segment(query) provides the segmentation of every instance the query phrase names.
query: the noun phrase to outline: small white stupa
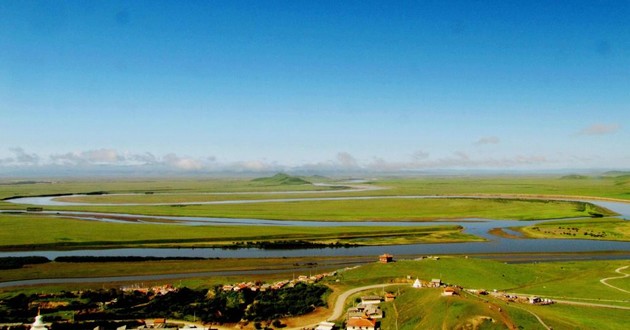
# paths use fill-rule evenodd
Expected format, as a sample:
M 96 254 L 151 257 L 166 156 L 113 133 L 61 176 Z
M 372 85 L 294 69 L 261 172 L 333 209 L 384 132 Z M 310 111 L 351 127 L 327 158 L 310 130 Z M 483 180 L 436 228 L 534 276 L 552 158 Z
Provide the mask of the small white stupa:
M 39 314 L 39 310 L 38 313 L 38 314 L 35 319 L 35 322 L 31 324 L 30 330 L 47 330 L 48 328 L 42 320 L 43 317 Z
M 419 279 L 417 277 L 416 279 L 412 285 L 413 288 L 422 288 L 422 285 Z

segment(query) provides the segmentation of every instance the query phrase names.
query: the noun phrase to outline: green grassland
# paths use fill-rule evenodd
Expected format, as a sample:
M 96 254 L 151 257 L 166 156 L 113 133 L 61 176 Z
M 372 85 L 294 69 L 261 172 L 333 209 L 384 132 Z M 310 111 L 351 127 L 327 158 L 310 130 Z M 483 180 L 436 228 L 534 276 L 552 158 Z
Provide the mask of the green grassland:
M 31 196 L 49 194 L 103 192 L 114 194 L 124 193 L 137 195 L 97 195 L 81 197 L 77 201 L 104 203 L 174 203 L 231 200 L 356 196 L 447 195 L 492 195 L 547 198 L 546 196 L 576 196 L 598 198 L 630 199 L 630 177 L 622 175 L 579 178 L 567 177 L 454 177 L 382 178 L 362 184 L 376 186 L 384 189 L 361 191 L 338 191 L 346 185 L 343 180 L 334 180 L 318 177 L 300 178 L 284 175 L 256 179 L 216 179 L 92 180 L 63 181 L 48 183 L 7 183 L 0 185 L 0 198 L 15 196 Z M 567 205 L 557 204 L 530 204 L 521 200 L 510 200 L 501 205 L 495 200 L 480 200 L 468 201 L 461 199 L 445 200 L 408 200 L 381 199 L 375 200 L 318 201 L 285 203 L 280 202 L 235 206 L 231 205 L 141 206 L 99 206 L 45 207 L 51 210 L 84 210 L 104 212 L 121 212 L 137 214 L 236 217 L 279 219 L 329 220 L 422 220 L 438 218 L 461 218 L 472 217 L 506 219 L 538 219 L 580 217 L 586 214 L 567 209 Z M 25 205 L 17 205 L 3 201 L 0 205 L 2 209 L 24 209 Z M 335 186 L 312 185 L 308 182 L 326 182 Z M 78 197 L 60 197 L 76 201 Z M 206 193 L 227 193 L 218 195 L 211 195 Z
M 560 304 L 556 304 L 548 306 L 535 306 L 519 304 L 507 304 L 501 300 L 484 297 L 480 298 L 464 293 L 460 296 L 442 297 L 440 289 L 433 289 L 417 290 L 405 288 L 394 302 L 382 303 L 383 309 L 388 317 L 384 318 L 381 324 L 383 329 L 401 329 L 505 329 L 511 327 L 521 329 L 544 329 L 537 319 L 526 311 L 530 311 L 541 317 L 546 324 L 554 329 L 623 329 L 630 321 L 627 311 L 604 308 L 582 307 Z
M 417 277 L 427 280 L 438 277 L 444 282 L 469 288 L 525 293 L 583 302 L 602 303 L 630 307 L 630 295 L 600 284 L 598 279 L 618 275 L 614 270 L 621 266 L 628 265 L 628 261 L 591 261 L 520 264 L 509 264 L 488 260 L 443 257 L 439 260 L 426 259 L 419 261 L 401 261 L 390 264 L 370 264 L 342 273 L 340 288 L 348 288 L 378 283 L 402 283 L 409 275 L 413 280 Z M 505 328 L 507 323 L 527 329 L 543 329 L 542 325 L 528 311 L 534 312 L 555 329 L 622 329 L 630 320 L 627 310 L 557 304 L 549 306 L 534 306 L 527 304 L 508 303 L 488 296 L 476 296 L 463 292 L 457 297 L 441 297 L 441 289 L 411 289 L 408 281 L 403 287 L 393 286 L 386 290 L 401 293 L 394 302 L 382 303 L 386 317 L 382 321 L 383 329 L 395 329 L 396 318 L 399 329 L 473 328 L 475 324 L 481 329 Z M 610 283 L 620 287 L 630 285 L 630 278 L 612 280 Z M 363 292 L 357 296 L 371 293 L 382 294 L 381 289 L 370 292 Z M 495 322 L 484 321 L 480 316 L 491 317 Z M 505 313 L 499 313 L 497 307 L 501 307 Z
M 401 260 L 388 264 L 371 262 L 360 267 L 340 271 L 337 276 L 326 280 L 326 284 L 335 290 L 329 301 L 333 301 L 338 294 L 348 289 L 366 285 L 389 283 L 397 285 L 385 289 L 399 294 L 395 301 L 382 304 L 385 314 L 382 324 L 382 329 L 397 329 L 471 328 L 475 325 L 482 329 L 503 329 L 506 324 L 529 329 L 543 328 L 529 311 L 533 312 L 555 329 L 623 329 L 629 320 L 627 310 L 557 304 L 549 306 L 533 306 L 526 304 L 510 303 L 488 296 L 477 296 L 462 292 L 460 296 L 450 297 L 441 297 L 441 289 L 412 289 L 408 277 L 425 279 L 440 278 L 444 282 L 469 288 L 525 293 L 560 299 L 609 304 L 630 307 L 630 295 L 598 283 L 600 279 L 619 275 L 613 270 L 629 264 L 629 260 L 557 262 L 522 264 L 509 264 L 491 260 L 471 258 L 442 256 L 439 260 L 428 259 L 418 260 Z M 294 268 L 307 259 L 293 258 L 272 259 L 234 259 L 179 261 L 173 260 L 126 263 L 117 262 L 80 264 L 64 263 L 51 263 L 31 266 L 27 269 L 6 270 L 0 271 L 2 281 L 19 278 L 27 274 L 38 278 L 149 274 L 180 272 L 184 270 L 192 272 L 226 270 L 277 269 L 277 274 L 262 275 L 221 276 L 185 279 L 177 283 L 194 287 L 205 287 L 220 284 L 259 280 L 270 281 L 289 278 L 295 273 Z M 310 258 L 308 262 L 315 262 L 319 265 L 312 272 L 343 268 L 343 262 L 364 262 L 357 257 L 352 260 L 344 258 Z M 21 292 L 50 292 L 56 290 L 68 290 L 72 285 L 61 287 L 57 285 L 32 289 L 5 289 L 0 298 Z M 619 287 L 630 287 L 630 277 L 608 282 Z M 374 291 L 365 291 L 351 298 L 372 293 L 383 294 L 381 289 Z M 120 286 L 117 282 L 105 286 Z M 483 319 L 491 317 L 495 322 Z
M 532 311 L 541 317 L 548 325 L 554 329 L 605 329 L 614 330 L 626 328 L 630 321 L 630 312 L 605 308 L 599 308 L 576 306 L 561 304 L 556 304 L 549 306 L 527 306 L 527 309 Z
M 386 316 L 381 323 L 382 329 L 398 329 L 402 330 L 421 329 L 503 329 L 507 328 L 506 320 L 497 309 L 489 309 L 487 304 L 482 301 L 459 296 L 449 297 L 443 297 L 440 289 L 418 290 L 407 287 L 399 291 L 399 296 L 395 301 L 381 304 Z M 491 318 L 489 320 L 483 318 Z
M 287 279 L 287 273 L 296 272 L 310 272 L 304 268 L 309 268 L 312 273 L 327 271 L 345 267 L 345 265 L 369 262 L 373 261 L 375 257 L 327 257 L 289 258 L 280 257 L 276 258 L 232 258 L 220 259 L 216 258 L 200 260 L 169 260 L 130 262 L 86 262 L 80 263 L 58 262 L 30 265 L 17 269 L 0 270 L 0 282 L 29 279 L 63 278 L 100 277 L 127 275 L 144 275 L 225 271 L 249 271 L 274 270 L 275 272 L 265 275 L 240 275 L 230 277 L 239 282 L 245 280 L 250 281 L 252 276 L 263 278 L 268 282 L 274 279 Z M 234 282 L 222 282 L 221 278 L 226 276 L 207 276 L 199 279 L 193 275 L 188 279 L 182 279 L 182 283 L 187 282 L 190 287 L 207 287 L 217 284 L 225 284 Z M 48 291 L 47 286 L 39 286 L 40 292 L 55 292 L 53 287 Z M 14 288 L 1 289 L 10 292 L 15 292 Z
M 630 200 L 630 175 L 615 174 L 602 175 L 576 179 L 558 176 L 487 176 L 465 177 L 460 176 L 442 177 L 427 176 L 423 177 L 387 177 L 375 179 L 361 185 L 373 185 L 388 189 L 345 193 L 339 195 L 365 196 L 408 195 L 461 195 L 494 194 L 551 195 L 565 195 L 623 199 Z M 161 178 L 151 179 L 119 179 L 115 180 L 101 179 L 67 180 L 50 181 L 46 183 L 23 183 L 8 181 L 0 182 L 0 198 L 15 196 L 32 196 L 46 194 L 71 193 L 84 193 L 98 191 L 113 193 L 191 193 L 301 191 L 333 190 L 348 184 L 342 179 L 335 180 L 321 177 L 298 177 L 285 176 L 281 178 L 275 177 L 260 178 L 260 180 L 245 178 L 188 178 L 166 179 Z M 288 184 L 302 181 L 308 182 L 333 184 L 338 186 L 320 186 L 308 184 Z
M 48 180 L 6 180 L 0 181 L 0 199 L 18 196 L 35 196 L 57 194 L 82 194 L 94 192 L 141 194 L 151 193 L 217 193 L 269 192 L 280 191 L 318 191 L 335 190 L 340 188 L 333 186 L 321 186 L 309 184 L 288 184 L 270 180 L 254 181 L 248 178 L 218 178 L 158 178 L 136 179 L 70 179 Z M 13 208 L 14 204 L 4 202 L 0 202 L 0 208 Z M 328 180 L 319 178 L 319 182 Z M 295 182 L 293 179 L 288 182 Z
M 114 194 L 125 193 L 129 195 L 93 195 L 81 197 L 87 201 L 123 203 L 128 202 L 189 202 L 213 200 L 233 200 L 346 196 L 382 196 L 383 198 L 364 200 L 333 200 L 255 203 L 247 204 L 105 206 L 90 205 L 45 207 L 45 209 L 150 215 L 272 219 L 284 220 L 357 221 L 429 221 L 437 219 L 454 219 L 473 218 L 525 220 L 588 217 L 593 214 L 612 215 L 609 211 L 584 202 L 556 201 L 540 199 L 490 198 L 443 198 L 433 199 L 397 198 L 402 195 L 465 195 L 473 191 L 483 194 L 503 194 L 542 193 L 565 194 L 572 193 L 601 195 L 599 189 L 621 192 L 627 189 L 626 176 L 577 179 L 517 177 L 507 178 L 387 178 L 362 184 L 379 186 L 387 189 L 362 191 L 339 191 L 343 182 L 319 177 L 299 178 L 281 174 L 276 176 L 257 179 L 236 179 L 106 180 L 64 181 L 47 183 L 23 182 L 4 182 L 0 187 L 0 197 L 69 193 L 107 192 Z M 460 228 L 438 227 L 408 230 L 397 228 L 288 228 L 259 227 L 255 232 L 244 227 L 224 226 L 201 226 L 192 228 L 103 223 L 31 216 L 17 217 L 5 214 L 0 216 L 0 244 L 5 249 L 47 248 L 147 246 L 180 246 L 223 245 L 238 241 L 305 240 L 324 243 L 377 244 L 409 244 L 423 242 L 451 242 L 475 240 L 473 236 L 462 234 Z M 1 202 L 0 208 L 25 209 L 24 205 Z M 307 182 L 323 182 L 340 185 L 330 187 L 314 186 Z M 27 235 L 36 230 L 43 234 L 38 237 Z M 217 195 L 210 195 L 206 193 L 228 193 Z M 316 192 L 321 189 L 330 190 L 326 192 Z M 308 194 L 300 192 L 311 190 Z
M 518 230 L 526 236 L 532 238 L 562 238 L 573 239 L 577 238 L 584 239 L 625 241 L 630 241 L 630 222 L 619 218 L 601 218 L 584 220 L 586 219 L 554 221 L 547 223 L 543 223 L 533 226 L 513 228 L 514 230 Z
M 156 177 L 143 179 L 125 178 L 101 178 L 40 180 L 6 180 L 0 181 L 0 198 L 15 196 L 35 196 L 44 194 L 81 193 L 87 193 L 97 191 L 115 193 L 144 193 L 149 192 L 158 193 L 162 192 L 179 193 L 227 192 L 276 191 L 281 186 L 283 191 L 329 190 L 330 187 L 308 184 L 309 177 L 304 178 L 305 184 L 287 184 L 281 180 L 277 181 L 272 178 L 259 178 L 260 180 L 253 180 L 249 178 L 219 178 L 215 177 L 173 178 Z M 317 178 L 318 182 L 327 182 L 330 180 Z M 288 182 L 296 182 L 288 177 Z
M 410 228 L 406 227 L 306 227 L 280 226 L 261 226 L 252 231 L 252 226 L 191 226 L 160 224 L 111 223 L 49 217 L 33 215 L 0 215 L 0 249 L 18 249 L 67 248 L 125 247 L 208 246 L 230 245 L 234 242 L 253 241 L 301 240 L 325 243 L 349 243 L 366 245 L 399 244 L 402 239 L 409 243 L 430 242 L 444 242 L 473 241 L 482 239 L 463 233 L 461 227 L 449 225 Z M 390 237 L 398 237 L 399 240 L 385 240 Z
M 366 265 L 354 271 L 348 271 L 343 274 L 343 282 L 345 286 L 355 287 L 378 283 L 386 283 L 409 276 L 424 279 L 440 278 L 443 282 L 459 285 L 464 287 L 491 290 L 495 289 L 511 292 L 520 292 L 553 296 L 558 297 L 574 297 L 584 299 L 598 299 L 614 297 L 621 299 L 630 299 L 630 295 L 610 288 L 599 283 L 599 279 L 619 275 L 613 271 L 620 266 L 628 265 L 628 261 L 587 261 L 507 264 L 496 261 L 474 258 L 450 257 L 443 257 L 438 260 L 426 259 L 418 261 L 400 261 L 389 264 L 372 264 Z M 630 282 L 630 277 L 610 283 L 615 285 Z
M 149 205 L 131 206 L 64 206 L 46 207 L 46 209 L 115 213 L 173 216 L 193 216 L 287 220 L 354 221 L 428 221 L 438 219 L 453 219 L 474 218 L 528 220 L 564 218 L 589 217 L 593 213 L 613 216 L 612 212 L 589 203 L 564 201 L 509 199 L 442 198 L 436 199 L 420 199 L 380 198 L 365 200 L 330 200 L 256 203 L 243 204 L 183 205 L 163 205 L 153 206 Z
M 601 175 L 578 179 L 573 179 L 556 176 L 495 176 L 447 177 L 395 178 L 384 179 L 376 181 L 380 185 L 393 188 L 389 190 L 378 191 L 382 194 L 425 195 L 464 195 L 495 194 L 541 196 L 578 196 L 630 200 L 630 175 Z

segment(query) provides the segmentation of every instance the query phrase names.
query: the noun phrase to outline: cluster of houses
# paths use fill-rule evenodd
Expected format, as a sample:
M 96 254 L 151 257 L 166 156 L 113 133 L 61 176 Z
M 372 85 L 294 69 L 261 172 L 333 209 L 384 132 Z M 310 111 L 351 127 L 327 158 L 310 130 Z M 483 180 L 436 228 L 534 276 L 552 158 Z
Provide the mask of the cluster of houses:
M 255 282 L 243 282 L 235 284 L 227 285 L 223 285 L 222 288 L 223 291 L 239 291 L 244 290 L 259 291 L 263 292 L 269 290 L 277 290 L 281 289 L 285 287 L 292 287 L 298 283 L 310 283 L 308 284 L 316 283 L 326 277 L 335 276 L 338 272 L 331 272 L 327 273 L 319 274 L 309 276 L 301 275 L 291 280 L 284 280 L 276 282 L 271 284 L 267 283 Z
M 177 291 L 177 288 L 170 284 L 165 284 L 165 285 L 149 287 L 145 287 L 137 285 L 128 286 L 124 287 L 121 287 L 121 291 L 126 292 L 139 292 L 145 294 L 152 293 L 156 295 L 164 295 L 168 293 Z
M 500 292 L 492 292 L 492 295 L 497 298 L 510 302 L 539 305 L 549 305 L 555 303 L 552 299 L 537 297 L 539 296 L 520 296 L 513 294 L 506 293 Z
M 348 308 L 346 315 L 346 330 L 377 330 L 380 324 L 379 320 L 384 317 L 383 311 L 379 305 L 383 300 L 382 296 L 373 295 L 361 297 L 361 302 L 354 307 Z M 395 299 L 395 295 L 392 293 L 387 293 L 384 300 L 389 301 Z
M 424 281 L 417 278 L 412 285 L 413 288 L 438 288 L 443 287 L 443 296 L 451 296 L 459 294 L 461 287 L 456 286 L 444 285 L 440 279 L 433 279 L 430 281 Z

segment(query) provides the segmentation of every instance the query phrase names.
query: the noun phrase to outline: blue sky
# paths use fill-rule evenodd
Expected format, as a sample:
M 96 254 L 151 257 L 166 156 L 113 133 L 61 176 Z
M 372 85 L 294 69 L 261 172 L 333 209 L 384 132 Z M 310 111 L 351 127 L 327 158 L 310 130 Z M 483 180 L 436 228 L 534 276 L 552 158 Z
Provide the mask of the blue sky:
M 369 171 L 464 170 L 630 169 L 630 2 L 624 1 L 190 1 L 1 1 L 0 14 L 0 174 L 23 169 L 155 169 L 189 171 L 364 170 Z

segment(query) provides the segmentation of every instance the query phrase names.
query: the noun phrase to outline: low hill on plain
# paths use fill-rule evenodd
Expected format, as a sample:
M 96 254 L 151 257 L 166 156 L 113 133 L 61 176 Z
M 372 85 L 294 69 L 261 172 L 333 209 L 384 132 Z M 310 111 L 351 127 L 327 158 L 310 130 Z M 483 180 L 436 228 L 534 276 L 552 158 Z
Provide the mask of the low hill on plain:
M 287 174 L 283 173 L 278 173 L 273 176 L 269 177 L 264 177 L 253 179 L 252 182 L 267 185 L 301 185 L 312 184 L 312 183 L 299 177 L 291 176 Z

